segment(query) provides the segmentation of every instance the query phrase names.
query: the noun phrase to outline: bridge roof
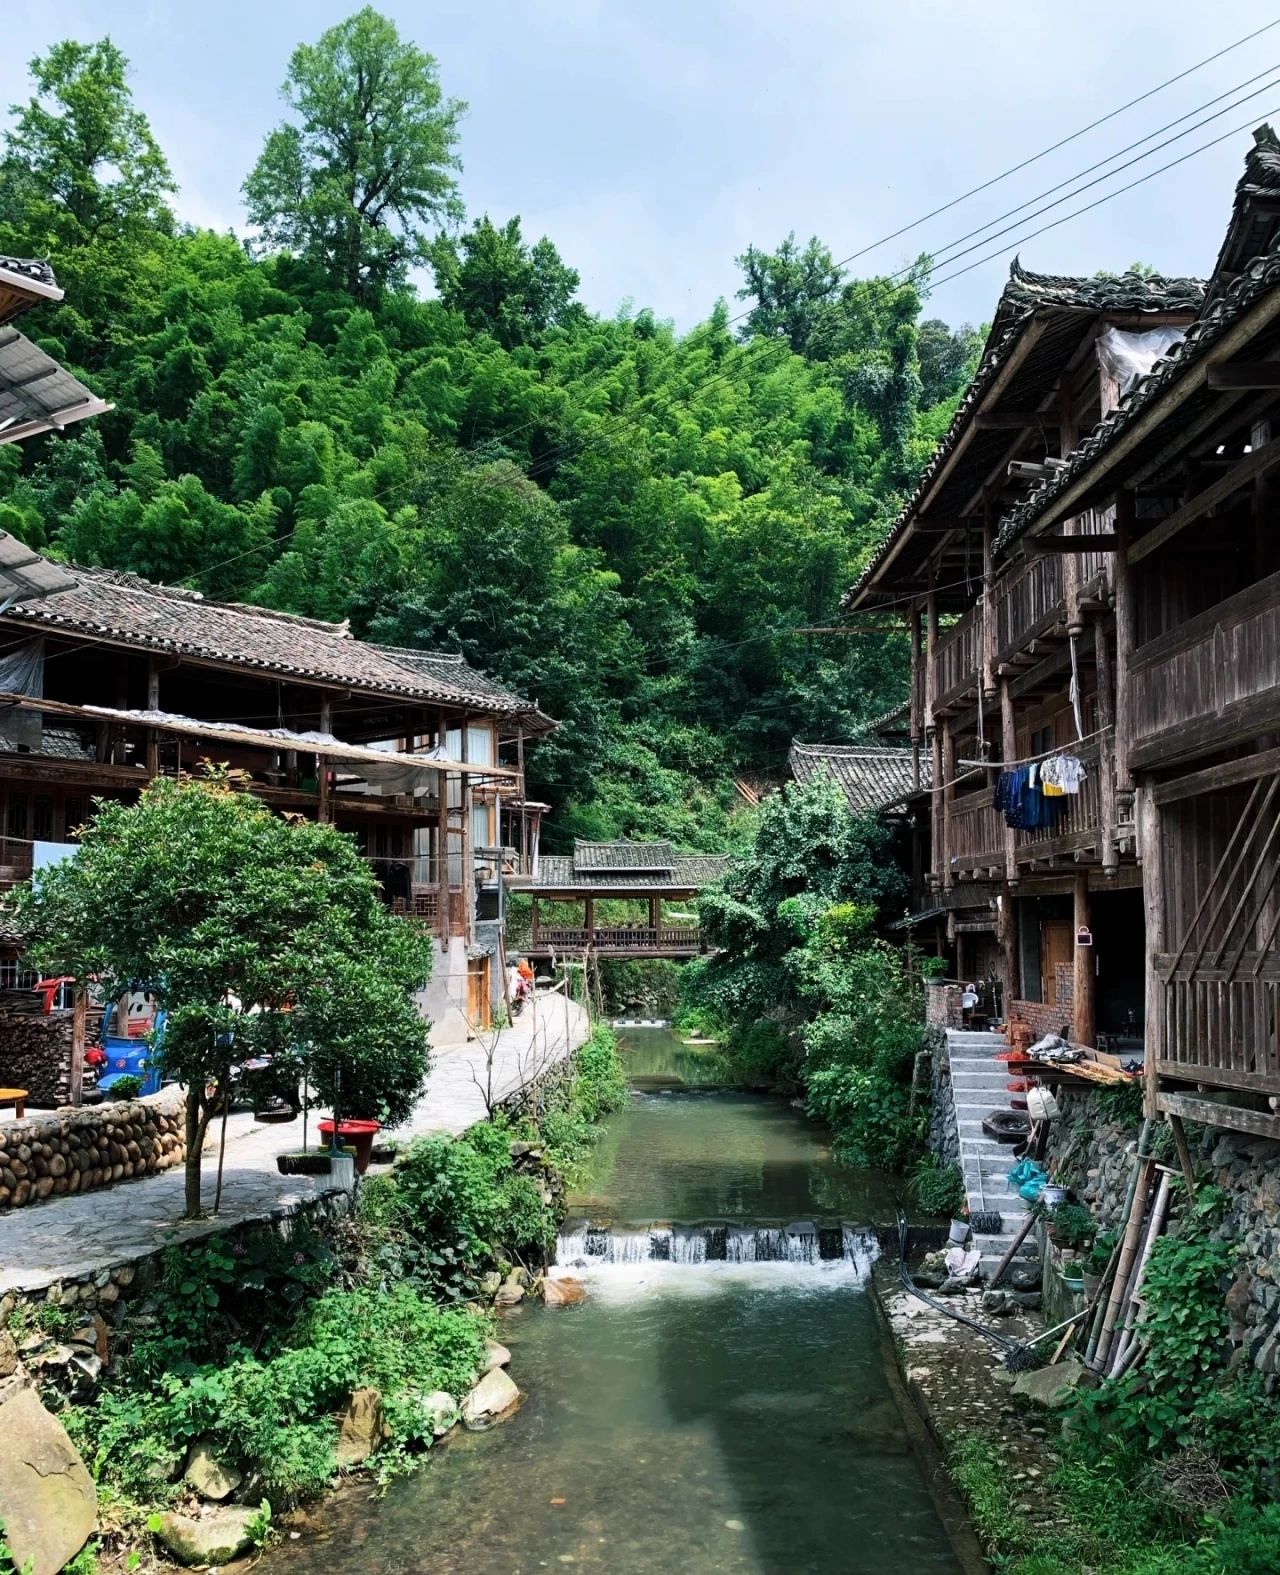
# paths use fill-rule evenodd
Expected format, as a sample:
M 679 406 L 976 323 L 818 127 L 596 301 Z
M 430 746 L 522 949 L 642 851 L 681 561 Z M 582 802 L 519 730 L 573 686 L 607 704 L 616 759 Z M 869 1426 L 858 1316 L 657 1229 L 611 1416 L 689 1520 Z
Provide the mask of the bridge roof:
M 576 841 L 573 856 L 542 855 L 539 877 L 526 889 L 538 894 L 546 892 L 596 894 L 694 891 L 713 883 L 727 872 L 730 862 L 727 856 L 676 853 L 669 842 L 638 843 L 620 842 L 605 843 Z

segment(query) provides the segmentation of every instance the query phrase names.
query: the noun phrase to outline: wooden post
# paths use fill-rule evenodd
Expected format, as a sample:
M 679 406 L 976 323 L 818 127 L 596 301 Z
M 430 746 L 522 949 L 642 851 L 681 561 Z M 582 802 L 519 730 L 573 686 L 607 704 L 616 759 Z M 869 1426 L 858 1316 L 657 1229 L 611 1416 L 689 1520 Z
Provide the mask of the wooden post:
M 1271 531 L 1272 507 L 1275 491 L 1272 480 L 1274 472 L 1264 471 L 1255 478 L 1253 496 L 1253 538 L 1254 576 L 1259 579 L 1269 574 L 1270 564 L 1269 544 Z M 1254 453 L 1271 441 L 1272 431 L 1270 420 L 1260 420 L 1254 423 L 1251 433 L 1251 447 Z
M 146 730 L 145 745 L 145 762 L 148 779 L 158 776 L 159 768 L 158 734 L 155 728 L 150 727 Z M 159 685 L 159 670 L 156 658 L 153 656 L 148 658 L 147 711 L 156 711 L 160 710 Z
M 469 943 L 474 936 L 474 853 L 472 845 L 472 823 L 473 793 L 471 773 L 462 773 L 462 866 L 461 873 L 463 916 L 463 935 Z M 460 720 L 460 761 L 469 764 L 469 717 L 465 713 Z
M 1083 629 L 1080 610 L 1078 561 L 1074 553 L 1066 553 L 1063 565 L 1064 600 L 1069 633 L 1078 635 Z M 1065 376 L 1060 383 L 1058 393 L 1059 427 L 1059 454 L 1065 458 L 1077 447 L 1077 435 L 1070 382 Z M 1060 529 L 1067 534 L 1075 534 L 1078 522 L 1070 519 Z
M 450 900 L 448 844 L 448 774 L 442 769 L 436 772 L 438 802 L 437 807 L 436 847 L 437 859 L 436 881 L 437 889 L 437 925 L 442 946 L 446 948 L 450 932 Z M 440 754 L 447 755 L 447 721 L 444 711 L 438 711 L 436 725 L 436 742 Z
M 931 738 L 930 836 L 931 844 L 931 864 L 936 886 L 940 888 L 944 884 L 945 866 L 945 852 L 943 842 L 942 785 L 943 780 L 942 745 L 940 733 L 935 730 Z
M 537 949 L 539 941 L 540 917 L 539 899 L 537 895 L 532 895 L 531 933 L 531 949 Z
M 317 820 L 321 823 L 328 823 L 332 818 L 328 762 L 325 756 L 317 755 Z M 332 733 L 332 703 L 327 695 L 320 700 L 319 731 L 327 736 Z
M 998 928 L 1002 954 L 1005 998 L 1003 1003 L 1005 1019 L 1009 1019 L 1011 1002 L 1020 997 L 1020 986 L 1016 920 L 1011 889 L 1006 881 L 1000 896 Z
M 951 817 L 955 786 L 956 764 L 955 744 L 952 721 L 948 716 L 942 723 L 942 768 L 943 776 L 942 799 L 942 864 L 944 889 L 952 886 L 952 850 Z
M 938 614 L 936 594 L 934 587 L 934 571 L 930 566 L 929 575 L 929 588 L 926 601 L 926 636 L 924 721 L 926 728 L 932 730 L 935 724 L 936 678 L 936 661 L 938 638 Z
M 1095 1042 L 1096 1023 L 1095 1018 L 1096 971 L 1095 950 L 1092 945 L 1080 946 L 1077 932 L 1073 955 L 1073 1039 L 1077 1044 L 1092 1046 Z M 1076 931 L 1090 928 L 1090 906 L 1087 871 L 1076 874 L 1074 885 L 1074 923 Z
M 1129 763 L 1131 722 L 1130 666 L 1134 648 L 1134 598 L 1132 572 L 1127 555 L 1132 539 L 1134 499 L 1131 491 L 1123 488 L 1116 496 L 1115 515 L 1116 550 L 1113 562 L 1116 650 L 1114 680 L 1114 764 L 1117 792 L 1130 793 L 1134 785 Z
M 996 618 L 994 596 L 993 544 L 993 526 L 991 501 L 984 488 L 982 533 L 983 563 L 981 676 L 982 694 L 979 701 L 992 698 L 996 692 L 995 660 L 996 648 Z
M 1099 748 L 1101 843 L 1100 851 L 1102 868 L 1108 876 L 1115 876 L 1119 861 L 1114 750 L 1114 684 L 1110 648 L 1110 637 L 1105 619 L 1099 618 L 1095 625 L 1095 651 L 1098 693 L 1098 720 L 1101 733 Z
M 1150 788 L 1137 789 L 1135 804 L 1138 855 L 1141 862 L 1145 919 L 1145 1006 L 1144 1019 L 1145 1102 L 1147 1119 L 1156 1120 L 1158 1083 L 1156 1063 L 1164 1054 L 1164 1021 L 1165 995 L 1163 983 L 1156 971 L 1154 959 L 1165 950 L 1165 908 L 1161 846 L 1161 814 Z
M 1001 715 L 1002 739 L 1002 759 L 1007 762 L 1016 759 L 1016 729 L 1014 707 L 1007 676 L 999 680 Z M 1016 882 L 1018 876 L 1016 856 L 1016 830 L 1006 825 L 1005 832 L 1006 882 Z
M 910 716 L 910 734 L 912 749 L 913 790 L 919 790 L 921 783 L 921 745 L 924 734 L 922 714 L 921 669 L 921 607 L 919 601 L 913 601 L 910 609 L 909 626 L 911 665 Z
M 595 902 L 593 897 L 588 896 L 585 900 L 584 909 L 585 927 L 587 934 L 587 945 L 592 948 L 595 943 Z
M 649 898 L 649 926 L 655 933 L 655 945 L 657 938 L 657 932 L 661 926 L 661 897 L 657 894 L 651 894 Z
M 87 992 L 83 984 L 77 984 L 74 988 L 68 1098 L 72 1106 L 80 1106 L 83 1102 L 83 1081 L 86 1034 Z

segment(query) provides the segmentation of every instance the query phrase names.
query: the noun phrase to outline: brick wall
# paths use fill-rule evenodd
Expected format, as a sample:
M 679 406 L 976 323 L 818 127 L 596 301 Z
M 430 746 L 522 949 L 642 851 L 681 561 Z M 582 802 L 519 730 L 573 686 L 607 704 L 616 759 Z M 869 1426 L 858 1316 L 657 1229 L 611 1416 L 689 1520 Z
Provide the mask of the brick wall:
M 925 1021 L 929 1028 L 960 1028 L 963 1023 L 961 1003 L 962 991 L 959 985 L 925 984 Z
M 1071 1004 L 1065 1005 L 1015 1000 L 1010 1003 L 1009 1014 L 1010 1020 L 1019 1020 L 1030 1025 L 1035 1040 L 1047 1034 L 1060 1034 L 1065 1026 L 1067 1030 L 1066 1037 L 1070 1038 L 1071 1014 Z

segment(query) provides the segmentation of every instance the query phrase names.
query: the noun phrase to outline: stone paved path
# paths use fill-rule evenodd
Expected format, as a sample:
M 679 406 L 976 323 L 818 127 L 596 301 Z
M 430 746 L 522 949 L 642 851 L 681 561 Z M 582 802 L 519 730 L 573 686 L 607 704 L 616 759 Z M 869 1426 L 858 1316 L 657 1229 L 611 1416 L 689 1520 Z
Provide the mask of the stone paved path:
M 217 1219 L 182 1224 L 184 1168 L 85 1194 L 60 1198 L 0 1214 L 0 1295 L 15 1289 L 34 1289 L 139 1259 L 171 1243 L 206 1237 L 235 1224 L 288 1211 L 326 1189 L 324 1178 L 282 1177 L 274 1165 L 278 1153 L 301 1146 L 301 1125 L 259 1125 L 249 1113 L 235 1113 L 228 1121 L 221 1211 Z M 390 1135 L 401 1138 L 439 1130 L 457 1135 L 486 1116 L 485 1084 L 491 1089 L 491 1103 L 500 1104 L 583 1042 L 589 1031 L 585 1012 L 556 993 L 539 997 L 511 1028 L 485 1040 L 434 1050 L 425 1092 L 411 1119 Z M 215 1128 L 206 1145 L 204 1188 L 206 1202 L 212 1202 L 219 1134 Z M 326 1112 L 312 1112 L 309 1141 L 316 1143 L 315 1122 Z

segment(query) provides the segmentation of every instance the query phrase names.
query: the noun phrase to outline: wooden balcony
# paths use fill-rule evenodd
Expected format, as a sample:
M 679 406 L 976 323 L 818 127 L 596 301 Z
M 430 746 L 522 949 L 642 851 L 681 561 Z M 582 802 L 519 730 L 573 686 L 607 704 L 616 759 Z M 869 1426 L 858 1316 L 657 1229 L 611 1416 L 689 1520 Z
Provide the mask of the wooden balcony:
M 971 608 L 939 638 L 934 659 L 934 709 L 942 710 L 955 703 L 978 686 L 981 667 L 981 604 Z
M 1053 553 L 1031 558 L 999 579 L 993 588 L 996 623 L 995 657 L 998 664 L 1009 662 L 1025 649 L 1031 641 L 1046 633 L 1065 617 L 1064 563 L 1062 557 Z
M 1280 727 L 1280 573 L 1267 577 L 1137 650 L 1131 664 L 1132 764 L 1139 766 L 1170 763 Z
M 1014 832 L 1014 858 L 1019 869 L 1064 858 L 1087 863 L 1101 856 L 1105 832 L 1102 771 L 1112 769 L 1110 758 L 1095 744 L 1074 751 L 1086 768 L 1086 777 L 1077 794 L 1062 797 L 1054 825 Z M 946 821 L 947 862 L 951 880 L 1003 877 L 1006 866 L 1007 828 L 1003 813 L 994 808 L 990 786 L 953 800 Z M 944 872 L 938 867 L 934 876 L 940 878 Z

